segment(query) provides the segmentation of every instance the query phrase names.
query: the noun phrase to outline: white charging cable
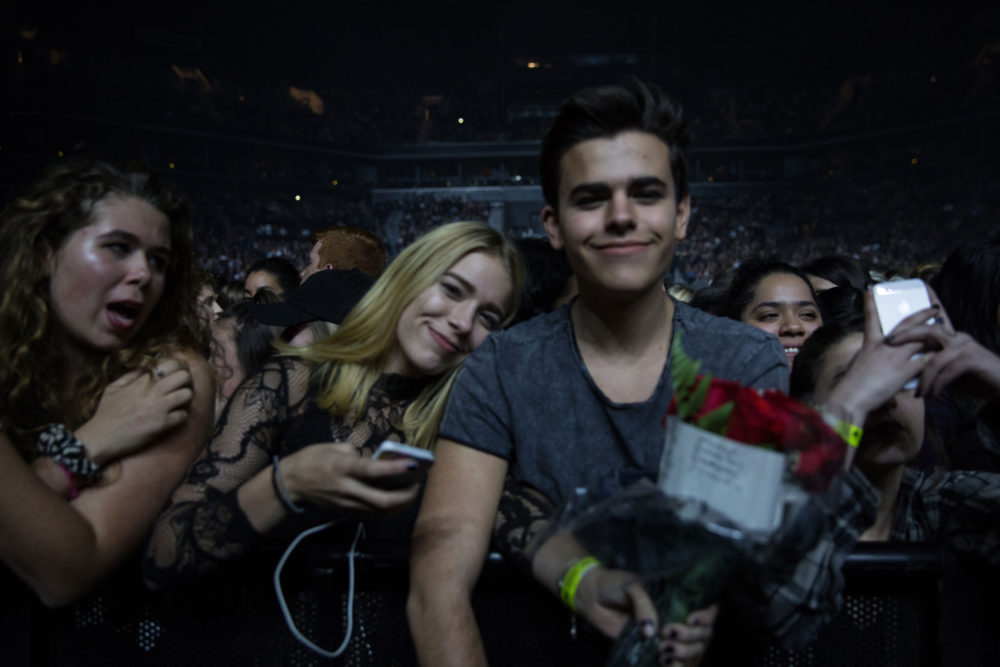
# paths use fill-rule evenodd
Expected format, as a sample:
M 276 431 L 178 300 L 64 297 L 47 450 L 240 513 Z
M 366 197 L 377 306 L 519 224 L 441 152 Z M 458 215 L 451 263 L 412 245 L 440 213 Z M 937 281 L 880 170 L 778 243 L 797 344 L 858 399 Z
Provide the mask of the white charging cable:
M 348 554 L 348 568 L 349 578 L 348 583 L 347 624 L 344 638 L 340 646 L 332 652 L 322 648 L 307 638 L 296 626 L 289 610 L 280 582 L 280 575 L 285 564 L 291 554 L 300 542 L 305 538 L 328 528 L 338 522 L 333 521 L 310 528 L 299 534 L 287 548 L 276 566 L 273 578 L 275 590 L 282 613 L 289 630 L 296 639 L 310 649 L 323 657 L 332 658 L 339 657 L 346 649 L 352 633 L 353 625 L 353 607 L 355 583 L 355 575 L 354 562 L 356 550 L 356 546 L 364 531 L 363 522 L 359 524 Z

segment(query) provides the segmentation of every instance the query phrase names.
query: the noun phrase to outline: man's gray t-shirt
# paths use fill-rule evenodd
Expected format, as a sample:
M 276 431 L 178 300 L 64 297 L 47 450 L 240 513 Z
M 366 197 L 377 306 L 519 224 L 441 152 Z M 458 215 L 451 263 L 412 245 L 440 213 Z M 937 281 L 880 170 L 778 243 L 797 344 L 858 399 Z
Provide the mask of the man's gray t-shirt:
M 655 391 L 648 401 L 624 404 L 612 402 L 599 389 L 586 368 L 575 341 L 569 306 L 490 336 L 467 360 L 455 380 L 438 436 L 509 460 L 514 479 L 538 489 L 556 504 L 576 487 L 597 485 L 614 473 L 633 472 L 655 479 L 664 442 L 664 416 L 673 395 L 669 358 L 665 364 Z M 777 337 L 733 320 L 716 317 L 675 301 L 674 335 L 681 331 L 683 347 L 689 356 L 702 362 L 701 372 L 757 388 L 788 389 L 788 365 Z

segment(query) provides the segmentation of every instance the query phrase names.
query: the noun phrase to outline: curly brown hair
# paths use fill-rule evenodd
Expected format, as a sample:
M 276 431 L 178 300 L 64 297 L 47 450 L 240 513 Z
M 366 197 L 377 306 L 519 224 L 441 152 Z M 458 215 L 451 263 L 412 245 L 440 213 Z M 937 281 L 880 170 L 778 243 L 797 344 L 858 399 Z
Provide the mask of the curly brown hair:
M 0 419 L 17 448 L 28 458 L 33 457 L 35 434 L 49 422 L 61 422 L 74 429 L 91 417 L 106 385 L 126 371 L 149 365 L 158 354 L 184 349 L 207 353 L 207 336 L 197 317 L 196 302 L 197 287 L 192 280 L 192 232 L 186 205 L 173 191 L 162 185 L 149 167 L 138 162 L 115 165 L 93 156 L 59 162 L 47 168 L 23 196 L 17 198 L 0 213 L 0 279 L 7 288 L 0 299 L 0 384 L 6 391 L 0 406 Z M 163 294 L 148 319 L 127 346 L 112 353 L 95 356 L 67 402 L 62 384 L 65 365 L 54 342 L 53 310 L 50 305 L 49 259 L 73 232 L 92 223 L 95 203 L 114 196 L 139 198 L 167 216 L 170 223 L 171 253 L 165 277 Z

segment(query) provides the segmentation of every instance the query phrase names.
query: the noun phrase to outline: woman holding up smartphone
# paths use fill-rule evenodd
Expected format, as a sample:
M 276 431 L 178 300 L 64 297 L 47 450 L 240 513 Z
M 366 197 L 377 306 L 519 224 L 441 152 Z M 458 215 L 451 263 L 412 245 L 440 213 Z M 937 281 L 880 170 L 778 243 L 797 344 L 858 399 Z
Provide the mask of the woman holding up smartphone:
M 791 394 L 819 402 L 836 416 L 862 427 L 859 446 L 853 451 L 855 465 L 878 493 L 877 517 L 859 539 L 871 541 L 943 541 L 992 563 L 1000 562 L 1000 475 L 979 471 L 923 471 L 910 467 L 925 437 L 925 396 L 935 396 L 952 383 L 961 382 L 984 399 L 995 401 L 1000 394 L 1000 359 L 963 332 L 956 332 L 941 306 L 922 309 L 902 320 L 889 336 L 883 335 L 871 292 L 866 292 L 865 328 L 834 322 L 819 329 L 803 347 L 791 376 Z M 915 391 L 904 387 L 916 375 L 919 384 Z M 931 303 L 938 302 L 931 292 Z
M 426 448 L 432 444 L 451 383 L 460 364 L 491 332 L 507 323 L 517 310 L 522 280 L 521 260 L 514 246 L 496 231 L 481 223 L 457 222 L 429 231 L 400 254 L 332 335 L 290 356 L 276 357 L 242 383 L 229 402 L 208 449 L 195 464 L 157 522 L 145 555 L 143 571 L 148 586 L 158 588 L 197 574 L 248 551 L 264 535 L 275 530 L 291 516 L 309 512 L 319 521 L 344 512 L 376 516 L 404 508 L 416 498 L 420 483 L 394 489 L 393 481 L 416 465 L 407 459 L 370 460 L 381 441 L 392 440 Z

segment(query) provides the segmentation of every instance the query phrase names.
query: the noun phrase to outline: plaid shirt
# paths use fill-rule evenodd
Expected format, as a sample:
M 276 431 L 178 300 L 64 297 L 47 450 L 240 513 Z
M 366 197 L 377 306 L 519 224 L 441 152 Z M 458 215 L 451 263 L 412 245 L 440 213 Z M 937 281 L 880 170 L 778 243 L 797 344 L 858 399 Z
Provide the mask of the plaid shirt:
M 801 648 L 840 610 L 844 583 L 842 565 L 862 532 L 874 523 L 879 495 L 861 473 L 853 468 L 833 490 L 837 511 L 827 516 L 825 534 L 815 547 L 796 563 L 792 575 L 787 570 L 775 572 L 774 583 L 764 585 L 767 597 L 751 601 L 743 607 L 753 615 L 755 621 L 789 648 Z M 960 551 L 993 563 L 1000 563 L 1000 474 L 980 471 L 937 471 L 929 473 L 905 467 L 897 499 L 890 541 L 909 542 L 943 542 Z
M 754 580 L 737 587 L 732 597 L 744 621 L 777 639 L 785 648 L 796 649 L 807 645 L 814 636 L 841 608 L 844 583 L 842 566 L 861 534 L 874 523 L 879 499 L 877 493 L 860 472 L 852 468 L 830 487 L 825 498 L 829 512 L 813 505 L 813 511 L 798 518 L 796 523 L 804 533 L 801 543 L 814 545 L 803 555 L 795 550 L 795 540 L 786 538 L 789 548 L 772 559 L 776 565 L 759 580 L 760 572 L 752 573 Z M 814 538 L 817 530 L 822 530 L 818 540 Z M 807 536 L 811 530 L 813 538 Z
M 891 541 L 923 542 L 940 541 L 960 551 L 994 564 L 1000 564 L 1000 474 L 981 471 L 944 471 L 924 472 L 906 467 L 898 495 L 890 537 Z

